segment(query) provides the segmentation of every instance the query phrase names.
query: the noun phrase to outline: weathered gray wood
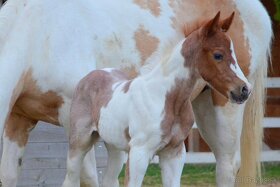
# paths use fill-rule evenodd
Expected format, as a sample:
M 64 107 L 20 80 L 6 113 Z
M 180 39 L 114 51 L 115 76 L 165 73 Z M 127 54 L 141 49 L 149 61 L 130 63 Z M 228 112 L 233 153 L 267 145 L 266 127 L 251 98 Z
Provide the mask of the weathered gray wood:
M 60 187 L 64 179 L 66 172 L 66 160 L 68 148 L 68 139 L 65 132 L 64 128 L 41 122 L 36 126 L 36 127 L 30 134 L 29 141 L 26 147 L 25 153 L 23 158 L 22 167 L 22 171 L 18 181 L 18 187 Z M 107 161 L 107 151 L 103 142 L 99 140 L 95 147 L 96 152 L 97 168 L 99 179 L 101 181 L 104 174 Z
M 65 158 L 67 154 L 68 147 L 68 143 L 61 142 L 55 143 L 52 142 L 48 143 L 29 143 L 26 147 L 24 158 Z
M 66 171 L 65 169 L 35 169 L 33 170 L 23 170 L 23 171 L 19 179 L 19 183 L 18 186 L 30 186 L 35 185 L 40 186 L 44 186 L 45 184 L 53 186 L 54 185 L 61 185 L 64 179 Z
M 64 128 L 45 123 L 39 123 L 36 127 L 31 133 L 29 138 L 29 142 L 33 143 L 34 142 L 63 142 L 67 143 L 68 141 Z

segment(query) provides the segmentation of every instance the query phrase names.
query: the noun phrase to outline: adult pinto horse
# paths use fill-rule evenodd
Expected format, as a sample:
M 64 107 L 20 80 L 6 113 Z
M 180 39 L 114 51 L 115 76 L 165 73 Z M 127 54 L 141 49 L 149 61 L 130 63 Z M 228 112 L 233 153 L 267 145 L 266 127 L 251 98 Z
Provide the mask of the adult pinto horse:
M 235 11 L 236 15 L 228 34 L 232 38 L 235 48 L 236 55 L 241 68 L 253 86 L 253 91 L 248 103 L 240 105 L 230 104 L 226 99 L 214 90 L 208 89 L 202 92 L 206 84 L 202 82 L 196 85 L 193 94 L 193 106 L 198 127 L 202 135 L 214 153 L 217 161 L 216 174 L 217 186 L 234 186 L 236 173 L 242 179 L 254 179 L 259 161 L 261 138 L 261 124 L 263 113 L 263 99 L 264 93 L 263 83 L 266 75 L 267 57 L 270 51 L 270 43 L 272 35 L 271 23 L 266 11 L 258 0 L 217 0 L 209 1 L 179 0 L 155 0 L 151 1 L 135 0 L 121 0 L 117 1 L 109 0 L 98 1 L 90 0 L 62 0 L 54 2 L 46 0 L 10 0 L 0 9 L 0 96 L 0 132 L 4 132 L 3 137 L 3 152 L 1 166 L 1 179 L 4 187 L 12 187 L 16 186 L 21 160 L 30 130 L 36 126 L 37 121 L 41 120 L 58 125 L 69 126 L 69 109 L 74 89 L 79 80 L 91 70 L 106 67 L 119 67 L 127 71 L 129 76 L 136 76 L 142 69 L 142 65 L 158 60 L 171 47 L 184 37 L 183 28 L 189 32 L 206 20 L 210 19 L 220 10 L 222 15 Z M 97 185 L 96 173 L 91 168 L 89 162 L 91 155 L 86 155 L 82 183 Z M 244 185 L 249 186 L 248 182 L 255 180 L 248 180 Z M 109 157 L 109 163 L 115 159 Z M 113 179 L 104 177 L 109 181 Z M 110 176 L 110 170 L 106 176 Z

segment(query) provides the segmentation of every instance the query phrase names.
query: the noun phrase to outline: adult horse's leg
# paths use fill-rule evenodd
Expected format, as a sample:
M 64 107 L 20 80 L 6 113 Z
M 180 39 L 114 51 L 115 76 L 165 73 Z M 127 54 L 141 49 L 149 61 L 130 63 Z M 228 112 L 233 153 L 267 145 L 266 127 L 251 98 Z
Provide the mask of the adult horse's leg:
M 29 119 L 16 113 L 12 112 L 7 122 L 4 130 L 3 143 L 3 151 L 1 163 L 1 179 L 3 187 L 16 187 L 17 181 L 20 171 L 22 163 L 22 159 L 26 144 L 29 136 L 29 132 L 34 128 L 37 123 L 37 121 Z
M 118 179 L 119 173 L 120 173 L 123 166 L 125 153 L 122 151 L 118 150 L 112 146 L 105 144 L 108 152 L 108 161 L 105 174 L 103 179 L 102 186 L 105 187 L 119 187 L 119 183 Z
M 218 187 L 233 187 L 235 183 L 235 177 L 240 165 L 240 139 L 242 127 L 243 118 L 244 104 L 240 105 L 227 103 L 224 103 L 224 106 L 218 106 L 213 104 L 212 97 L 214 101 L 220 96 L 218 94 L 213 92 L 212 96 L 211 98 L 211 90 L 209 89 L 202 93 L 194 100 L 193 104 L 193 108 L 195 113 L 197 125 L 201 134 L 208 144 L 213 152 L 215 156 L 217 164 L 216 165 L 216 181 Z
M 25 138 L 28 138 L 28 132 L 23 130 L 23 133 L 20 133 L 23 129 L 22 125 L 25 126 L 35 126 L 36 122 L 28 119 L 21 116 L 18 116 L 14 113 L 10 113 L 14 105 L 22 90 L 24 81 L 23 80 L 24 74 L 21 67 L 17 67 L 15 62 L 11 60 L 12 64 L 10 68 L 14 71 L 8 71 L 9 67 L 2 66 L 2 55 L 0 61 L 0 83 L 1 87 L 0 100 L 0 137 L 2 137 L 5 125 L 7 127 L 5 131 L 5 135 L 3 137 L 3 151 L 1 164 L 0 169 L 0 178 L 2 182 L 4 187 L 12 187 L 16 185 L 18 174 L 20 168 L 18 165 L 23 153 L 24 148 L 26 143 L 22 140 Z M 0 138 L 0 144 L 2 139 Z M 16 136 L 20 135 L 20 137 Z
M 159 154 L 159 162 L 161 169 L 162 178 L 163 186 L 166 187 L 171 187 L 169 186 L 176 187 L 180 187 L 180 181 L 182 172 L 186 158 L 186 152 L 185 145 L 182 143 L 179 148 L 178 150 L 172 150 L 164 151 Z

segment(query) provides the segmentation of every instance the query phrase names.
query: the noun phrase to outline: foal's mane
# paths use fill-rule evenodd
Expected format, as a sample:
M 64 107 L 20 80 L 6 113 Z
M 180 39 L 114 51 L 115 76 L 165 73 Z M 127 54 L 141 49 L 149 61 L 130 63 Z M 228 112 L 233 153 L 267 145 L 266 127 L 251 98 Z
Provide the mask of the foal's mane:
M 185 24 L 184 24 L 180 30 L 180 35 L 165 42 L 165 43 L 161 45 L 164 46 L 163 50 L 155 52 L 153 55 L 159 58 L 155 59 L 156 58 L 149 59 L 149 60 L 141 69 L 141 70 L 140 74 L 144 74 L 150 72 L 158 63 L 165 64 L 166 64 L 170 57 L 173 50 L 180 41 L 184 38 L 185 38 L 193 32 L 197 30 L 209 20 L 198 20 L 200 21 L 195 21 L 191 23 Z
M 199 20 L 197 21 L 192 22 L 194 23 L 188 24 L 184 24 L 183 29 L 182 27 L 182 32 L 184 35 L 186 37 L 192 33 L 193 32 L 197 30 L 207 22 L 209 20 Z

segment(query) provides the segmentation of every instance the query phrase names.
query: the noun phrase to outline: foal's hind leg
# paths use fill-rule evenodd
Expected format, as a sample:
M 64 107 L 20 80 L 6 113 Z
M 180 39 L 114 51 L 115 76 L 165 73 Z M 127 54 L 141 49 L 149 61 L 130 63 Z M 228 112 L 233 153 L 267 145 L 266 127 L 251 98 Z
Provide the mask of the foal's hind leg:
M 164 151 L 159 154 L 159 165 L 160 163 L 162 177 L 163 187 L 180 187 L 180 181 L 182 172 L 186 158 L 186 152 L 184 143 L 182 143 L 179 147 L 174 150 L 170 150 Z
M 37 121 L 31 120 L 27 118 L 14 113 L 11 113 L 4 130 L 3 143 L 3 151 L 1 163 L 1 179 L 3 187 L 16 187 L 17 182 L 21 167 L 22 163 L 22 159 L 25 147 L 29 137 L 29 133 L 36 125 Z
M 70 138 L 69 144 L 69 148 L 67 162 L 67 172 L 65 180 L 63 184 L 63 187 L 76 187 L 80 186 L 80 176 L 82 164 L 86 154 L 92 147 L 92 146 L 99 136 L 96 131 L 93 131 L 91 127 L 92 126 L 92 122 L 91 118 L 88 114 L 87 116 L 83 116 L 78 119 L 76 119 L 74 123 L 70 125 L 69 134 Z
M 119 184 L 118 177 L 120 173 L 123 166 L 125 153 L 124 152 L 117 149 L 110 145 L 106 144 L 105 143 L 108 153 L 108 162 L 105 174 L 103 179 L 102 186 L 105 187 L 119 187 Z
M 211 91 L 207 90 L 200 95 L 193 103 L 193 107 L 196 117 L 197 124 L 201 134 L 208 144 L 215 155 L 217 163 L 216 166 L 216 181 L 218 187 L 233 187 L 235 182 L 235 178 L 240 164 L 240 140 L 243 118 L 244 105 L 235 105 L 227 103 L 223 106 L 214 106 L 211 96 Z
M 99 185 L 98 180 L 96 163 L 94 145 L 89 152 L 88 151 L 83 161 L 82 170 L 81 168 L 81 173 L 80 178 L 81 176 L 81 183 L 80 181 L 81 187 L 98 187 Z

